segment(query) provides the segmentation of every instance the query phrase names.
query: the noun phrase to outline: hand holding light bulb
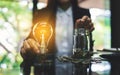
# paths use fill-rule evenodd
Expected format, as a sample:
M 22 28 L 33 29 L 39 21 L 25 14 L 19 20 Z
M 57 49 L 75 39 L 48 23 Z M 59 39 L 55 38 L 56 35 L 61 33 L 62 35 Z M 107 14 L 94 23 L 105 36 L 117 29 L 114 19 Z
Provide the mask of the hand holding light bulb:
M 46 23 L 47 22 L 37 22 L 39 23 L 35 24 L 32 30 L 33 38 L 29 38 L 24 41 L 23 44 L 22 48 L 21 49 L 21 54 L 24 59 L 28 59 L 35 58 L 33 57 L 37 54 L 44 54 L 48 52 L 47 46 L 48 46 L 50 40 L 53 33 L 52 26 L 51 25 Z
M 32 59 L 35 55 L 39 53 L 40 51 L 39 52 L 40 44 L 38 42 L 33 39 L 29 38 L 29 39 L 24 40 L 23 45 L 21 49 L 21 54 L 24 59 Z

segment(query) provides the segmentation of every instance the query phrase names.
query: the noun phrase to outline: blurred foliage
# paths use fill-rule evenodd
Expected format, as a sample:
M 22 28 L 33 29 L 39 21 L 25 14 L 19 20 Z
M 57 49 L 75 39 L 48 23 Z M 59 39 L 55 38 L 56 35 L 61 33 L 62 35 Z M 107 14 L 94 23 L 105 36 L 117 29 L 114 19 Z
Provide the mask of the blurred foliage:
M 93 33 L 93 37 L 95 41 L 94 45 L 95 43 L 94 48 L 97 49 L 102 50 L 104 48 L 112 48 L 110 47 L 111 41 L 110 42 L 111 38 L 111 30 L 110 26 L 111 28 L 110 23 L 110 16 L 103 16 L 105 15 L 101 16 L 102 15 L 98 16 L 94 22 L 95 30 Z
M 19 68 L 20 65 L 22 61 L 22 58 L 19 52 L 20 50 L 21 43 L 23 39 L 27 36 L 30 30 L 30 28 L 32 24 L 32 10 L 33 9 L 29 8 L 30 1 L 29 3 L 27 0 L 25 4 L 21 3 L 23 1 L 21 0 L 0 0 L 0 35 L 3 37 L 0 37 L 0 44 L 1 42 L 0 47 L 0 68 L 11 68 L 11 69 L 15 68 Z M 1 72 L 0 74 L 1 75 Z

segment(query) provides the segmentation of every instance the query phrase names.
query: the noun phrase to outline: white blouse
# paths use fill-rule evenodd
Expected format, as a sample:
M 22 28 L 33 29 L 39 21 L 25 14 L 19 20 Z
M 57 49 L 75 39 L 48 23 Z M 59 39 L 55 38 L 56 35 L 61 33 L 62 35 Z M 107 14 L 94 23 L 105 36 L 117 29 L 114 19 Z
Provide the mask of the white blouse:
M 57 55 L 69 55 L 69 53 L 72 53 L 73 43 L 73 18 L 72 11 L 72 7 L 70 7 L 65 11 L 58 7 L 56 15 L 56 30 L 55 28 L 56 34 L 56 40 L 57 52 L 58 50 Z

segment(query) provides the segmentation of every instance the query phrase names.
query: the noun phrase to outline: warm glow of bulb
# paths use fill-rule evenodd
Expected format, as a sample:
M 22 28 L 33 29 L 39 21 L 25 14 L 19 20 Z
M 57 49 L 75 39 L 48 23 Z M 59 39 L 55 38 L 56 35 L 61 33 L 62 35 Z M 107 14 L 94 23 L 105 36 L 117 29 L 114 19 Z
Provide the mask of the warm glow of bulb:
M 42 50 L 45 51 L 43 50 L 48 48 L 47 47 L 52 36 L 53 32 L 52 26 L 49 24 L 45 22 L 40 23 L 42 22 L 40 22 L 36 24 L 33 28 L 33 35 L 36 41 L 38 41 L 41 46 L 41 49 L 44 49 Z M 44 53 L 44 52 L 43 52 L 43 53 Z

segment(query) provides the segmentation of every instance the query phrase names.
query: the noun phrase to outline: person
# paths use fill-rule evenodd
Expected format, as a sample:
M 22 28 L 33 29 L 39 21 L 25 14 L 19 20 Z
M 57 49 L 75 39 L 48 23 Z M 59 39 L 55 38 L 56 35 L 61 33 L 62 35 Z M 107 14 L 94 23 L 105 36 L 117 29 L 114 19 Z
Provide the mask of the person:
M 72 72 L 73 68 L 72 64 L 68 63 L 61 63 L 54 57 L 58 56 L 62 56 L 63 55 L 68 56 L 72 55 L 73 37 L 73 33 L 75 26 L 75 24 L 80 25 L 82 26 L 80 27 L 85 27 L 87 29 L 91 32 L 94 30 L 94 27 L 92 22 L 90 18 L 91 17 L 90 13 L 88 9 L 83 9 L 85 8 L 78 7 L 77 0 L 48 0 L 47 5 L 48 6 L 44 8 L 35 12 L 33 22 L 33 28 L 35 24 L 39 22 L 46 22 L 52 25 L 53 31 L 54 32 L 52 38 L 50 40 L 48 47 L 48 52 L 52 54 L 52 57 L 50 58 L 53 62 L 53 63 L 52 67 L 48 70 L 47 69 L 47 74 L 44 75 L 46 75 L 50 74 L 51 75 L 70 75 L 74 74 Z M 31 31 L 29 35 L 24 41 L 20 51 L 22 58 L 23 56 L 23 61 L 22 66 L 24 66 L 24 68 L 23 68 L 25 71 L 24 75 L 29 75 L 30 73 L 30 66 L 34 65 L 34 63 L 36 55 L 40 53 L 39 49 L 40 45 L 34 38 L 32 32 L 32 28 Z M 35 75 L 40 75 L 40 73 L 42 73 L 40 68 L 39 67 L 35 67 Z

